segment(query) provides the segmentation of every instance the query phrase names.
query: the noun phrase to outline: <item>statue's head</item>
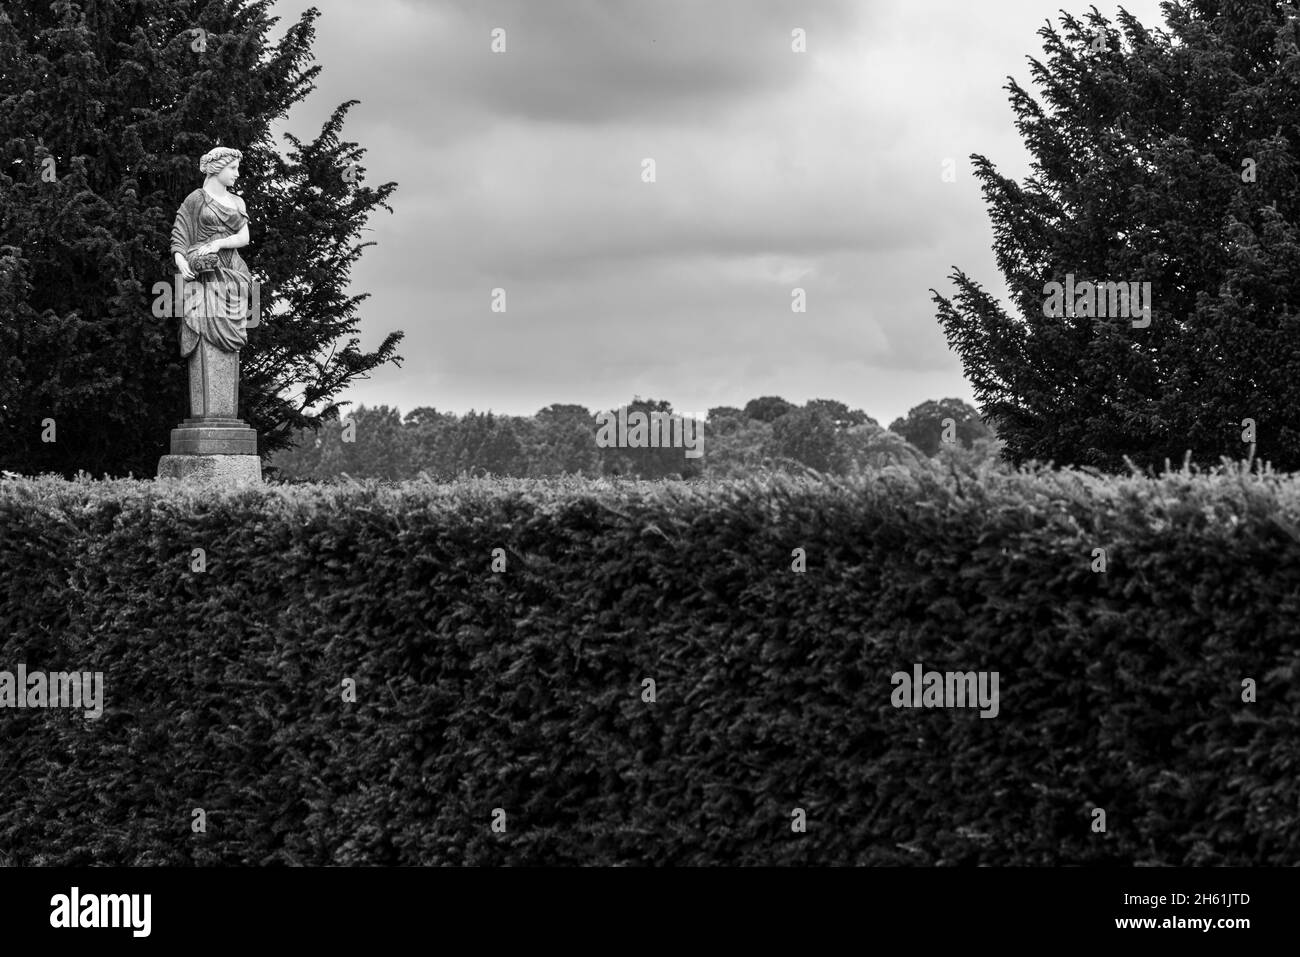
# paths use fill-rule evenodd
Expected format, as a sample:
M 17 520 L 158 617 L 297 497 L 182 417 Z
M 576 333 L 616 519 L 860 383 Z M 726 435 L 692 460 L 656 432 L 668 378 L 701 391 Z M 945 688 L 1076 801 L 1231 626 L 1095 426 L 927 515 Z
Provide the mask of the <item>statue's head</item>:
M 215 176 L 220 183 L 228 188 L 233 185 L 239 174 L 239 162 L 243 155 L 241 151 L 231 148 L 219 146 L 205 153 L 200 160 L 199 166 L 202 173 L 206 176 Z

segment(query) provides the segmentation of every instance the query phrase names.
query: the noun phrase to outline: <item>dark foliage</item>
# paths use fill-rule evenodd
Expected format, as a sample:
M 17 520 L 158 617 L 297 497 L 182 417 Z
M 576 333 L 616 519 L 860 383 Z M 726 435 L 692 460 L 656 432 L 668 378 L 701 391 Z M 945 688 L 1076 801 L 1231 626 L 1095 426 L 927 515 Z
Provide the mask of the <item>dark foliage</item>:
M 706 486 L 511 482 L 210 493 L 145 483 L 0 482 L 0 662 L 46 670 L 104 671 L 106 708 L 98 722 L 61 710 L 1 708 L 0 843 L 14 864 L 1140 864 L 1293 865 L 1300 857 L 1296 612 L 1300 612 L 1300 499 L 1294 481 L 1241 476 L 1098 479 L 1077 473 L 965 475 L 939 464 L 836 485 L 788 479 Z M 891 674 L 925 669 L 1000 672 L 1000 711 L 893 708 Z M 190 831 L 192 809 L 207 811 L 207 833 Z M 807 811 L 807 834 L 791 831 L 793 809 Z M 1107 832 L 1093 833 L 1092 809 L 1106 809 Z M 507 812 L 505 834 L 490 830 L 493 808 Z M 1242 702 L 1245 678 L 1258 682 L 1258 702 Z M 791 570 L 795 548 L 806 550 L 806 572 Z M 343 701 L 343 679 L 356 681 L 357 702 Z M 206 572 L 191 571 L 197 548 L 206 550 Z M 1093 571 L 1097 548 L 1108 553 L 1107 571 Z M 643 701 L 644 679 L 655 680 L 656 701 Z
M 1011 461 L 1045 460 L 1122 472 L 1127 457 L 1140 466 L 1183 461 L 1187 450 L 1201 464 L 1245 457 L 1251 439 L 1245 420 L 1254 420 L 1258 456 L 1288 470 L 1300 468 L 1300 164 L 1300 22 L 1293 8 L 1276 0 L 1195 0 L 1163 4 L 1167 30 L 1152 32 L 1122 11 L 1116 26 L 1094 9 L 1082 20 L 1062 14 L 1062 29 L 1042 28 L 1046 62 L 1031 60 L 1031 75 L 1042 91 L 1041 103 L 1012 80 L 1007 85 L 1018 128 L 1032 157 L 1032 174 L 1022 185 L 1003 177 L 983 155 L 971 157 L 991 215 L 997 261 L 1011 295 L 1010 310 L 959 269 L 951 277 L 957 288 L 953 299 L 934 294 L 944 332 L 962 361 L 983 415 L 993 423 Z M 1107 305 L 1106 315 L 1047 315 L 1050 285 L 1071 278 L 1079 282 L 1150 283 L 1152 313 L 1143 328 Z
M 897 419 L 888 427 L 891 431 L 901 436 L 923 453 L 932 456 L 937 454 L 950 430 L 951 444 L 970 449 L 980 440 L 992 437 L 993 433 L 982 420 L 976 410 L 968 404 L 956 398 L 946 398 L 941 400 L 930 400 L 910 410 L 906 417 Z

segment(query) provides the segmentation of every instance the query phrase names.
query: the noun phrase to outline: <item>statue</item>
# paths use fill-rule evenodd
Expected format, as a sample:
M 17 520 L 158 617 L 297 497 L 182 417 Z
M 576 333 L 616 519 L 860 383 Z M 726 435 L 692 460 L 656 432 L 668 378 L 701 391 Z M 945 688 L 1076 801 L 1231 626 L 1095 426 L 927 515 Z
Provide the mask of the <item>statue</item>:
M 249 245 L 248 214 L 243 200 L 229 191 L 239 177 L 240 151 L 218 146 L 204 155 L 199 165 L 206 181 L 186 197 L 177 213 L 171 234 L 171 254 L 183 282 L 180 354 L 188 359 L 190 417 L 171 434 L 171 453 L 159 462 L 159 477 L 181 477 L 195 474 L 237 481 L 261 481 L 255 431 L 238 418 L 239 350 L 246 344 L 252 274 L 237 250 Z

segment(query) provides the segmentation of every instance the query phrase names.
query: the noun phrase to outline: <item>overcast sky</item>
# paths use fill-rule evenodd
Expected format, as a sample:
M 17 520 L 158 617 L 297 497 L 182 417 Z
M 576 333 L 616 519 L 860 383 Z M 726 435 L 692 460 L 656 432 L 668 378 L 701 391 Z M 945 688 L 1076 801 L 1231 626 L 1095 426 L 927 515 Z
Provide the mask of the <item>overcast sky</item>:
M 954 264 L 1000 295 L 988 218 L 966 157 L 982 152 L 1007 175 L 1023 178 L 1028 164 L 1003 87 L 1009 74 L 1029 88 L 1027 56 L 1043 57 L 1037 30 L 1063 6 L 1081 18 L 1089 4 L 1012 0 L 466 0 L 280 0 L 276 37 L 310 5 L 320 9 L 314 53 L 322 69 L 315 92 L 276 128 L 312 140 L 338 103 L 357 98 L 342 135 L 366 148 L 366 183 L 397 182 L 392 213 L 377 211 L 364 238 L 375 241 L 352 271 L 353 293 L 371 292 L 361 311 L 362 346 L 373 348 L 391 329 L 405 330 L 402 367 L 385 366 L 342 396 L 356 403 L 529 415 L 556 401 L 612 409 L 638 396 L 667 400 L 684 413 L 776 394 L 795 402 L 829 397 L 863 409 L 884 424 L 928 398 L 974 398 L 936 320 L 928 288 L 948 294 Z M 1161 26 L 1157 0 L 1124 3 L 1147 26 Z M 791 312 L 793 288 L 806 289 L 807 313 Z M 492 289 L 506 290 L 506 313 L 491 312 Z M 505 29 L 506 53 L 491 52 L 491 31 Z M 807 53 L 791 52 L 795 28 L 806 31 Z M 944 158 L 956 160 L 956 182 L 941 179 Z M 645 158 L 654 159 L 656 182 L 642 181 Z

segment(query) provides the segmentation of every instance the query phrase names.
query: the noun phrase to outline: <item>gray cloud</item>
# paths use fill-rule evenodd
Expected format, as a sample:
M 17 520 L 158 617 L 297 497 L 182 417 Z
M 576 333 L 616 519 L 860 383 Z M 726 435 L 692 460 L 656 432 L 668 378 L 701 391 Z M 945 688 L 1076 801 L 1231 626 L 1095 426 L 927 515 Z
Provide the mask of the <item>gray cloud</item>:
M 457 38 L 445 45 L 431 78 L 446 91 L 501 115 L 583 124 L 626 123 L 633 119 L 678 125 L 705 121 L 731 101 L 759 96 L 791 83 L 797 69 L 791 58 L 791 30 L 798 26 L 826 50 L 857 29 L 869 5 L 851 0 L 826 0 L 812 5 L 798 0 L 658 0 L 573 0 L 541 3 L 534 0 L 453 0 L 440 8 L 447 14 L 444 36 Z M 507 53 L 494 56 L 483 55 L 491 29 L 506 30 Z
M 353 291 L 374 294 L 363 306 L 363 345 L 372 346 L 391 328 L 406 329 L 404 368 L 381 369 L 347 396 L 365 403 L 530 413 L 554 401 L 612 407 L 638 392 L 696 410 L 767 394 L 841 399 L 886 422 L 927 398 L 971 395 L 935 321 L 928 287 L 943 288 L 954 263 L 1000 292 L 986 212 L 965 158 L 983 152 L 1014 177 L 1028 169 L 1003 87 L 1009 74 L 1028 84 L 1025 56 L 1042 54 L 1036 31 L 1060 3 L 1008 0 L 984 7 L 956 0 L 911 4 L 791 0 L 709 0 L 705 2 L 481 0 L 310 0 L 322 9 L 315 52 L 323 68 L 316 93 L 294 111 L 287 128 L 309 138 L 339 101 L 358 98 L 343 135 L 366 146 L 369 182 L 398 181 L 393 214 L 378 213 L 366 238 L 378 241 L 353 271 Z M 1127 5 L 1148 25 L 1157 23 L 1157 0 Z M 508 53 L 489 53 L 489 30 L 506 28 Z M 807 29 L 809 53 L 790 52 L 790 29 Z M 790 312 L 792 287 L 807 289 L 809 313 Z M 490 291 L 506 287 L 509 312 L 489 312 Z M 655 159 L 657 183 L 641 182 L 641 161 Z M 957 162 L 957 183 L 939 178 L 944 158 Z M 286 22 L 309 0 L 277 4 Z

